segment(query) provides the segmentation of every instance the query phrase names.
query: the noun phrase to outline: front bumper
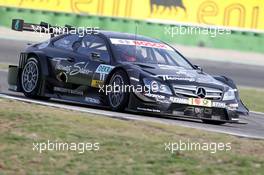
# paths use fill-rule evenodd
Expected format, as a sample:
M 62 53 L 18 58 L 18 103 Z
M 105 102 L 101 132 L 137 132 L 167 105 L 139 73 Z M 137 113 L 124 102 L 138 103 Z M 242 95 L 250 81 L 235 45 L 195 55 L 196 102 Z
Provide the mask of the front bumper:
M 193 99 L 186 99 L 174 97 L 167 97 L 158 95 L 158 96 L 153 95 L 149 98 L 141 94 L 137 94 L 131 93 L 130 98 L 129 104 L 128 108 L 134 111 L 140 111 L 144 113 L 148 113 L 152 114 L 163 115 L 174 117 L 184 117 L 205 120 L 214 120 L 227 122 L 232 123 L 239 121 L 239 114 L 237 111 L 238 107 L 238 103 L 234 100 L 227 103 L 216 101 L 210 101 L 210 104 L 193 105 L 191 101 Z

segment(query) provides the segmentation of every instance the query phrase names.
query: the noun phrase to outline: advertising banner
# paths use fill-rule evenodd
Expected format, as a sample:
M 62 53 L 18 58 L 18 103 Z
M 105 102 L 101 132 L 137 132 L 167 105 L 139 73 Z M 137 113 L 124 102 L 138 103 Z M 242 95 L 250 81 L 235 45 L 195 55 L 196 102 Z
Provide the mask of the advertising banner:
M 122 17 L 136 19 L 143 19 L 163 21 L 169 23 L 173 22 L 193 24 L 200 24 L 235 27 L 240 28 L 264 30 L 264 23 L 260 20 L 264 18 L 264 0 L 189 0 L 0 0 L 0 6 L 8 6 L 22 8 L 26 8 L 44 10 L 64 12 L 105 16 Z

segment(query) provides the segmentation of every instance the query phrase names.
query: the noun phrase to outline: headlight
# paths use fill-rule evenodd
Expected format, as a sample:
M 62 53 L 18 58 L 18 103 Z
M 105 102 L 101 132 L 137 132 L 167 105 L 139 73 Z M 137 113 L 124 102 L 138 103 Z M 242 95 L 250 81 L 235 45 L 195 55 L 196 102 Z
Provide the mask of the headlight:
M 229 89 L 228 91 L 224 93 L 223 101 L 224 99 L 224 101 L 233 100 L 235 99 L 235 90 L 233 89 Z
M 145 78 L 144 80 L 143 78 L 144 86 L 150 91 L 148 92 L 157 93 L 162 93 L 170 95 L 172 95 L 171 89 L 168 86 L 161 83 L 155 80 L 150 80 L 152 79 Z

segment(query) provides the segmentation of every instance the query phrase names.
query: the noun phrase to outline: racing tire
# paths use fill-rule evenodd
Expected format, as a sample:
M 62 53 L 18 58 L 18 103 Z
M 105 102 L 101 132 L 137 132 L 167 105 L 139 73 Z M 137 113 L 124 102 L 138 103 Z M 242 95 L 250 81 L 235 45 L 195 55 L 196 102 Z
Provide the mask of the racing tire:
M 129 92 L 125 91 L 125 93 L 121 87 L 125 85 L 129 85 L 129 80 L 127 75 L 124 71 L 120 70 L 118 70 L 112 75 L 109 81 L 108 86 L 109 84 L 111 88 L 111 92 L 108 94 L 107 95 L 107 102 L 110 107 L 113 111 L 125 111 L 123 110 L 127 107 L 129 100 Z M 118 90 L 117 87 L 120 87 Z
M 227 122 L 214 120 L 209 120 L 203 119 L 203 121 L 202 119 L 203 123 L 215 125 L 222 125 L 226 123 Z
M 32 57 L 28 59 L 22 71 L 20 79 L 21 87 L 22 91 L 26 97 L 43 100 L 47 100 L 50 98 L 46 97 L 40 96 L 39 97 L 38 92 L 42 83 L 41 77 L 41 73 L 40 64 L 38 60 L 36 58 Z

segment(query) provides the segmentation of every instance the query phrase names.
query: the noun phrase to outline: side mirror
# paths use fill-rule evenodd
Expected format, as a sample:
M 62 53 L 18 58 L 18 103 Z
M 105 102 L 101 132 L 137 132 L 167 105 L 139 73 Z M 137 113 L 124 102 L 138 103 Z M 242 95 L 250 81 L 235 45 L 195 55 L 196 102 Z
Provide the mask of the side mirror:
M 103 62 L 105 61 L 101 60 L 101 57 L 99 53 L 93 52 L 91 53 L 90 54 L 91 59 L 95 61 Z
M 201 70 L 199 71 L 203 72 L 203 68 L 197 65 L 193 65 L 195 70 Z

